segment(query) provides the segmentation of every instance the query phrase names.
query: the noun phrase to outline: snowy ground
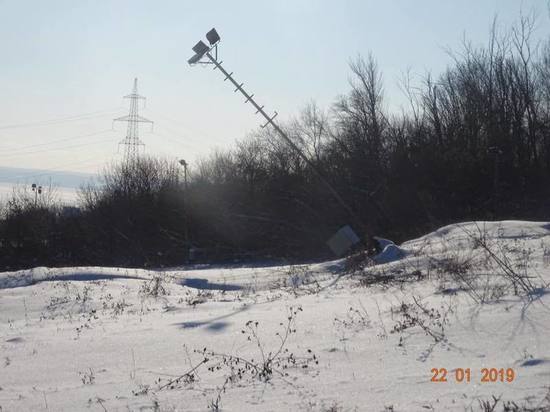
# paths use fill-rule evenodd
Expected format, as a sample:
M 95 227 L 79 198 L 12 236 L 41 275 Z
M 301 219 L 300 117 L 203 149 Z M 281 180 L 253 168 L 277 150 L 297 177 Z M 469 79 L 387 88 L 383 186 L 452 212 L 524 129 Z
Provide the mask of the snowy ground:
M 413 411 L 482 410 L 480 402 L 502 397 L 494 410 L 502 410 L 507 400 L 526 407 L 546 406 L 550 383 L 550 223 L 502 222 L 452 225 L 400 246 L 404 259 L 345 273 L 343 261 L 297 266 L 230 268 L 205 267 L 188 270 L 153 271 L 110 268 L 38 268 L 27 271 L 0 273 L 0 411 L 153 410 L 168 411 L 215 410 L 216 402 L 220 410 L 305 411 Z M 503 369 L 493 382 L 481 382 L 483 368 Z M 447 368 L 447 382 L 432 382 L 432 368 Z M 471 382 L 456 381 L 456 368 L 470 368 Z M 510 383 L 507 379 L 508 368 L 516 375 Z

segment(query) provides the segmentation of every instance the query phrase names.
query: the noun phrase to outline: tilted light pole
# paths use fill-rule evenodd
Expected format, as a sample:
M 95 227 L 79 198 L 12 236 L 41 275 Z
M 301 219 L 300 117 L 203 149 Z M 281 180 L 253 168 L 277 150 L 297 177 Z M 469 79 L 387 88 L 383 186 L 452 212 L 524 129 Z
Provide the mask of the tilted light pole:
M 278 114 L 276 110 L 271 118 L 264 110 L 264 106 L 260 106 L 254 99 L 254 95 L 246 92 L 243 87 L 243 83 L 238 83 L 233 77 L 233 72 L 229 73 L 222 66 L 222 61 L 218 60 L 218 45 L 221 38 L 214 28 L 205 35 L 210 45 L 206 45 L 203 41 L 199 41 L 192 49 L 195 53 L 188 61 L 189 65 L 202 64 L 210 64 L 214 65 L 214 70 L 218 68 L 225 77 L 224 81 L 228 80 L 236 87 L 235 92 L 240 91 L 245 98 L 245 103 L 251 103 L 256 110 L 256 114 L 260 113 L 265 118 L 266 123 L 260 126 L 264 128 L 270 124 L 286 142 L 314 172 L 341 206 L 347 211 L 352 218 L 361 228 L 367 236 L 371 235 L 370 231 L 366 225 L 346 202 L 338 192 L 323 175 L 318 168 L 287 135 L 274 120 Z M 370 237 L 364 237 L 368 247 L 370 245 Z

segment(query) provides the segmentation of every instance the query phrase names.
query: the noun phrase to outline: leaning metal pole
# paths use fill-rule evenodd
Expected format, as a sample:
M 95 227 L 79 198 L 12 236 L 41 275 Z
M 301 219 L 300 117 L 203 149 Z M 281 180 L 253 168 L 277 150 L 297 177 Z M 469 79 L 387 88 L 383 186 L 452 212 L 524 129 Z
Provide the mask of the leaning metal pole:
M 222 62 L 217 60 L 209 51 L 205 54 L 214 66 L 214 70 L 219 69 L 225 77 L 224 81 L 229 79 L 236 88 L 235 92 L 240 91 L 246 99 L 245 103 L 250 102 L 256 110 L 256 114 L 259 113 L 266 119 L 266 123 L 260 127 L 264 128 L 270 124 L 279 134 L 296 152 L 305 163 L 313 170 L 316 175 L 338 202 L 349 214 L 365 233 L 364 240 L 369 247 L 371 242 L 369 237 L 371 233 L 367 226 L 359 217 L 324 176 L 318 168 L 287 135 L 274 120 L 278 114 L 277 112 L 271 117 L 264 111 L 264 107 L 257 104 L 253 97 L 254 95 L 246 92 L 243 87 L 243 83 L 238 83 L 233 77 L 233 72 L 229 73 L 221 66 Z

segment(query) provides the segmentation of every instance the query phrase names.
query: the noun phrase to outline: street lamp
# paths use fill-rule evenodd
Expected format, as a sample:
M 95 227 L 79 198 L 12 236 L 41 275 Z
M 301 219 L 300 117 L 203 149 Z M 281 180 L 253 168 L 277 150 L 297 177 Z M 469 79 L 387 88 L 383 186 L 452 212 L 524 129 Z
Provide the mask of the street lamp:
M 188 199 L 187 198 L 188 192 L 187 187 L 188 189 L 187 180 L 187 171 L 188 163 L 184 159 L 180 159 L 179 164 L 183 166 L 184 170 L 184 187 L 183 204 L 184 226 L 184 230 L 185 242 L 187 250 L 187 254 L 186 261 L 189 261 L 189 253 L 190 248 L 189 237 L 188 222 L 189 224 L 187 213 L 187 203 Z
M 184 186 L 187 191 L 187 170 L 188 164 L 184 159 L 180 159 L 182 160 L 179 160 L 179 164 L 183 166 L 184 170 Z
M 35 208 L 37 205 L 37 197 L 42 194 L 42 186 L 40 185 L 37 186 L 36 182 L 31 185 L 32 191 L 33 191 L 35 196 L 34 202 Z

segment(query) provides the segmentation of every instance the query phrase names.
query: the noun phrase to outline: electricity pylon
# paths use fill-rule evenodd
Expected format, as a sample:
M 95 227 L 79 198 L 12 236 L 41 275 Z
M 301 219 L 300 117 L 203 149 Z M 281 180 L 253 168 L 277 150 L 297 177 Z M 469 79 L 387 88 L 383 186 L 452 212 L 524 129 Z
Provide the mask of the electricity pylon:
M 119 144 L 124 144 L 124 160 L 127 164 L 131 164 L 135 162 L 139 155 L 139 145 L 144 146 L 144 144 L 139 138 L 139 123 L 148 123 L 153 124 L 153 121 L 146 119 L 138 114 L 139 105 L 138 104 L 139 100 L 145 100 L 145 97 L 138 94 L 137 85 L 138 79 L 135 77 L 132 93 L 123 97 L 130 99 L 130 109 L 128 115 L 114 119 L 114 121 L 127 121 L 127 133 L 125 138 Z

